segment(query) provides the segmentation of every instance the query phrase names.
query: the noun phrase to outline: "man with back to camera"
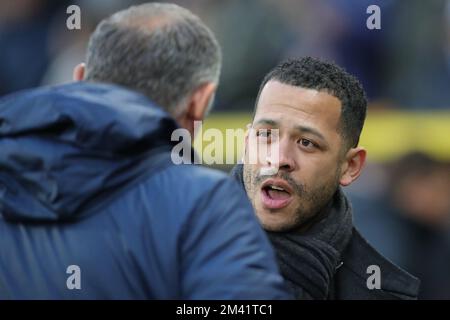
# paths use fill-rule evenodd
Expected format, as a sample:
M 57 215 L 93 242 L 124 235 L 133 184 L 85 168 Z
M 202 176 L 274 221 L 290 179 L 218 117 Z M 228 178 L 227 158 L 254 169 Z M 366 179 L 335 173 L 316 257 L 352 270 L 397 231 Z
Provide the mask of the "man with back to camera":
M 420 281 L 387 260 L 368 244 L 353 226 L 351 206 L 340 186 L 348 186 L 359 177 L 366 158 L 366 150 L 358 145 L 359 137 L 365 120 L 367 103 L 363 89 L 358 80 L 334 64 L 308 57 L 282 62 L 267 74 L 260 86 L 251 127 L 259 145 L 270 144 L 278 153 L 278 162 L 272 163 L 273 156 L 255 164 L 249 161 L 249 143 L 253 143 L 248 134 L 246 139 L 244 164 L 235 167 L 231 173 L 244 187 L 254 207 L 260 223 L 266 231 L 276 251 L 281 271 L 295 297 L 309 299 L 416 299 Z M 276 139 L 271 140 L 274 129 L 278 130 Z
M 0 100 L 0 245 L 0 299 L 279 299 L 288 297 L 270 245 L 255 218 L 250 204 L 236 182 L 220 173 L 196 166 L 176 166 L 171 163 L 170 151 L 176 142 L 171 142 L 171 134 L 179 125 L 193 132 L 193 121 L 203 119 L 212 101 L 219 77 L 221 61 L 220 49 L 214 35 L 199 19 L 187 10 L 175 5 L 153 3 L 136 6 L 119 12 L 104 20 L 98 25 L 89 42 L 86 65 L 80 64 L 74 69 L 74 79 L 86 81 L 16 93 Z

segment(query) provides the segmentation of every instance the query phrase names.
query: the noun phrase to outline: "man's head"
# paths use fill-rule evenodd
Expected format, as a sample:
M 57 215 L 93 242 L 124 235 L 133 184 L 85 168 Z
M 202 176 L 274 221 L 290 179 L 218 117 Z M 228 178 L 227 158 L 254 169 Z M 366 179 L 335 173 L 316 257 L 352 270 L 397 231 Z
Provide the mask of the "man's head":
M 74 69 L 74 79 L 118 84 L 143 93 L 167 111 L 178 120 L 181 126 L 193 131 L 193 121 L 203 119 L 212 103 L 219 77 L 221 65 L 221 55 L 220 48 L 212 32 L 192 12 L 173 4 L 147 3 L 118 12 L 99 23 L 88 44 L 86 65 L 80 64 Z
M 258 133 L 267 130 L 266 139 L 269 135 L 268 143 L 278 143 L 278 172 L 272 176 L 261 175 L 261 169 L 268 163 L 244 164 L 244 181 L 247 193 L 252 202 L 258 217 L 264 228 L 269 231 L 285 231 L 301 228 L 329 203 L 339 186 L 348 186 L 359 176 L 366 157 L 366 151 L 358 145 L 359 137 L 365 120 L 367 103 L 362 86 L 356 79 L 334 64 L 307 57 L 307 58 L 285 61 L 273 69 L 262 82 L 256 103 L 252 128 Z M 270 141 L 270 129 L 279 129 L 278 141 Z M 248 142 L 247 138 L 246 143 L 246 157 L 248 158 Z

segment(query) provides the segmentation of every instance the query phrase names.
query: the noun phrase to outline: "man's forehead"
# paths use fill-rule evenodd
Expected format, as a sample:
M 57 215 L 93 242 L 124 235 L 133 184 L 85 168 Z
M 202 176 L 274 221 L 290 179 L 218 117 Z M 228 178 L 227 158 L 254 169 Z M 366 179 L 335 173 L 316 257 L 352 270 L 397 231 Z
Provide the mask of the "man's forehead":
M 269 81 L 264 87 L 259 98 L 253 124 L 255 125 L 259 122 L 263 121 L 269 124 L 268 120 L 272 120 L 276 122 L 276 126 L 296 126 L 300 124 L 307 124 L 324 129 L 337 129 L 339 125 L 341 110 L 341 103 L 339 99 L 332 95 L 324 91 L 293 86 L 275 81 Z
M 285 84 L 275 80 L 272 80 L 267 82 L 260 94 L 258 101 L 257 109 L 262 107 L 265 108 L 272 105 L 277 106 L 276 105 L 296 108 L 305 112 L 311 112 L 318 111 L 313 108 L 309 109 L 305 107 L 325 104 L 331 107 L 337 107 L 340 112 L 341 103 L 339 99 L 324 90 L 320 90 Z

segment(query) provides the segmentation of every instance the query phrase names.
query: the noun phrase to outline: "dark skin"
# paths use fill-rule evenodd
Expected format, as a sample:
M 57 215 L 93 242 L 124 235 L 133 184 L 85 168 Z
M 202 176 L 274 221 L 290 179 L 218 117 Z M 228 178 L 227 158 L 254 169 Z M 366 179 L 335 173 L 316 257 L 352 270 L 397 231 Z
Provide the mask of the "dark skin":
M 278 142 L 278 172 L 271 176 L 260 176 L 261 167 L 267 167 L 268 163 L 260 161 L 256 164 L 248 164 L 248 137 L 246 141 L 246 159 L 244 163 L 244 181 L 247 193 L 255 209 L 258 218 L 264 229 L 268 231 L 281 232 L 303 228 L 305 224 L 317 215 L 330 201 L 339 186 L 348 186 L 359 177 L 366 158 L 366 150 L 361 147 L 348 148 L 341 134 L 341 103 L 339 99 L 323 91 L 292 86 L 271 80 L 265 85 L 260 95 L 252 127 L 257 132 L 261 129 L 279 129 L 279 138 Z M 263 193 L 270 178 L 274 181 L 274 185 L 285 190 L 278 192 L 285 200 L 280 208 L 275 208 L 269 204 Z

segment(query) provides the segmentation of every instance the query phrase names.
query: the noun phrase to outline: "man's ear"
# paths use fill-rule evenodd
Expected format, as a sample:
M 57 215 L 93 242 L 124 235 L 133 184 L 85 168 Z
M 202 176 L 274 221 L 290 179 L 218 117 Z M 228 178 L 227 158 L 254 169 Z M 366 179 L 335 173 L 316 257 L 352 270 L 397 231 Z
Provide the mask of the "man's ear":
M 191 96 L 187 109 L 187 113 L 186 114 L 188 118 L 193 121 L 199 121 L 203 120 L 206 115 L 207 108 L 212 100 L 217 87 L 214 83 L 205 83 L 196 89 Z
M 204 84 L 200 86 L 193 92 L 189 98 L 185 111 L 176 119 L 180 125 L 190 131 L 192 136 L 194 129 L 194 121 L 202 121 L 206 115 L 207 110 L 210 103 L 212 102 L 217 86 L 216 84 L 210 82 Z
M 85 72 L 85 63 L 80 63 L 74 68 L 73 73 L 73 80 L 76 81 L 80 81 L 84 80 Z
M 351 148 L 347 153 L 341 167 L 341 176 L 339 181 L 342 186 L 348 186 L 359 177 L 365 164 L 367 153 L 365 149 L 361 147 L 357 147 L 355 148 Z

